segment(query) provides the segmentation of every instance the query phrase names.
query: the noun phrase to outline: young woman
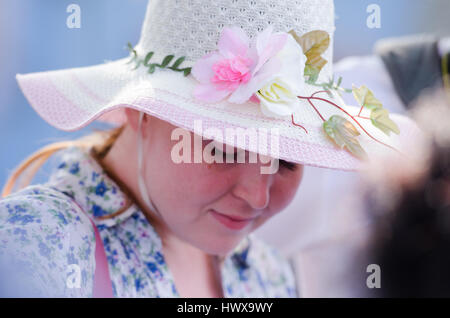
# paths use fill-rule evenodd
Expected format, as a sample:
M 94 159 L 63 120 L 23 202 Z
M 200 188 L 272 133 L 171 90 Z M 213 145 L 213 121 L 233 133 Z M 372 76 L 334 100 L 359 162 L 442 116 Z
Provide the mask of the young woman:
M 324 120 L 331 120 L 336 111 L 357 113 L 360 108 L 341 106 L 336 99 L 325 99 L 319 89 L 304 77 L 308 48 L 302 47 L 298 35 L 318 29 L 308 43 L 322 47 L 318 80 L 328 80 L 331 74 L 332 51 L 326 48 L 334 32 L 334 9 L 332 0 L 319 2 L 310 0 L 254 2 L 221 0 L 212 4 L 202 1 L 153 1 L 149 2 L 140 41 L 133 49 L 130 44 L 131 57 L 96 66 L 16 76 L 20 86 L 33 107 L 49 123 L 65 131 L 78 129 L 97 119 L 121 124 L 115 129 L 75 141 L 51 145 L 36 153 L 19 167 L 6 185 L 0 205 L 0 254 L 30 277 L 27 289 L 49 296 L 180 297 L 298 297 L 293 269 L 277 250 L 253 236 L 252 232 L 282 210 L 292 199 L 302 179 L 303 164 L 346 170 L 355 170 L 361 161 L 351 153 L 334 145 L 323 132 Z M 29 171 L 28 180 L 44 161 L 57 151 L 61 154 L 61 162 L 45 184 L 32 185 L 12 194 L 13 185 L 23 171 Z M 389 146 L 390 139 L 366 123 L 360 125 L 377 143 L 368 148 L 369 153 L 378 152 L 377 145 Z M 230 129 L 236 132 L 263 127 L 257 135 L 237 142 L 224 139 Z M 276 170 L 263 174 L 264 160 L 248 160 L 255 153 L 281 161 Z M 173 157 L 179 155 L 177 134 L 185 136 L 187 159 L 181 163 Z M 395 121 L 408 133 L 408 121 L 399 115 Z M 216 160 L 194 160 L 198 154 L 211 153 Z M 234 147 L 220 148 L 222 141 Z M 244 155 L 244 162 L 236 162 L 239 155 Z M 205 130 L 197 130 L 199 120 Z M 352 149 L 358 153 L 361 149 L 353 145 Z M 195 142 L 201 137 L 200 148 Z
M 145 165 L 144 176 L 155 210 L 148 209 L 138 189 L 137 143 L 139 112 L 131 109 L 126 109 L 127 124 L 112 132 L 106 142 L 95 152 L 89 153 L 86 146 L 79 147 L 76 142 L 65 151 L 60 165 L 47 184 L 27 187 L 1 201 L 2 234 L 11 235 L 8 244 L 19 244 L 21 250 L 29 252 L 46 273 L 45 279 L 59 280 L 53 288 L 71 278 L 66 272 L 71 263 L 80 265 L 83 281 L 80 289 L 69 289 L 84 295 L 89 295 L 94 264 L 94 246 L 92 228 L 83 211 L 96 219 L 104 244 L 115 288 L 113 293 L 118 296 L 159 296 L 168 297 L 177 293 L 183 297 L 223 297 L 223 287 L 229 295 L 249 296 L 295 296 L 295 283 L 290 267 L 279 255 L 255 241 L 250 251 L 254 269 L 245 269 L 245 264 L 233 262 L 223 265 L 219 256 L 224 256 L 231 251 L 249 234 L 288 204 L 300 183 L 303 166 L 291 164 L 282 165 L 277 174 L 260 174 L 260 164 L 251 163 L 175 164 L 171 159 L 171 149 L 175 143 L 170 137 L 174 126 L 155 117 L 145 116 L 142 123 Z M 50 155 L 50 151 L 39 154 L 39 159 Z M 244 221 L 230 221 L 229 216 Z M 236 250 L 232 255 L 239 256 L 241 251 Z M 222 286 L 221 267 L 225 277 Z M 252 271 L 252 278 L 245 278 Z

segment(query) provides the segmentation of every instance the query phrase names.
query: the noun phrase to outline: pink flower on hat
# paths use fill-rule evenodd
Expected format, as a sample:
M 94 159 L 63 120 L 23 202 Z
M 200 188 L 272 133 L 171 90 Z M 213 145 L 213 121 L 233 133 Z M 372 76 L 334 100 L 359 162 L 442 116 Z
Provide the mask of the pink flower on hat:
M 249 43 L 249 39 L 245 33 L 240 27 L 233 26 L 224 28 L 218 43 L 218 51 L 211 52 L 200 59 L 192 68 L 191 74 L 199 81 L 199 85 L 194 89 L 194 96 L 198 99 L 207 102 L 217 102 L 227 98 L 229 102 L 241 104 L 249 100 L 258 101 L 254 94 L 261 86 L 261 83 L 280 69 L 281 63 L 276 58 L 272 58 L 282 49 L 286 42 L 287 37 L 287 33 L 280 33 L 272 34 L 272 29 L 271 25 L 258 35 L 255 46 L 250 47 Z

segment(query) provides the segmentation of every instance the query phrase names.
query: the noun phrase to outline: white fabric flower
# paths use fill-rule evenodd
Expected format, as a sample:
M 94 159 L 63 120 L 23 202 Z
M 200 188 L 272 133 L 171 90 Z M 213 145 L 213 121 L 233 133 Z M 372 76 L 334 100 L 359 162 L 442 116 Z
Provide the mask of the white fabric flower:
M 269 116 L 289 116 L 299 107 L 300 102 L 297 96 L 301 94 L 304 89 L 305 84 L 304 75 L 304 70 L 306 58 L 301 47 L 289 33 L 286 44 L 283 48 L 274 58 L 278 59 L 281 63 L 280 71 L 270 77 L 260 89 L 256 93 L 261 105 L 261 109 L 264 115 Z

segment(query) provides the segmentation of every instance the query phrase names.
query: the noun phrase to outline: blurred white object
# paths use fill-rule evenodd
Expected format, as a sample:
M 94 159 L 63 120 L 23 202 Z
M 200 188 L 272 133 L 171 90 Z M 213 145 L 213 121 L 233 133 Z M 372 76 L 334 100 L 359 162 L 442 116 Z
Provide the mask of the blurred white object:
M 441 39 L 438 43 L 438 50 L 441 57 L 445 55 L 446 54 L 450 53 L 450 37 L 448 37 Z

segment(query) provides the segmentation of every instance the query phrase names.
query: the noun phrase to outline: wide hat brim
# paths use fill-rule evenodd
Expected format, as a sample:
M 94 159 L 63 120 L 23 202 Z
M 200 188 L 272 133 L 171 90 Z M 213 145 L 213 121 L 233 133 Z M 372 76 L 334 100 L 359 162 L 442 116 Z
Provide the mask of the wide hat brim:
M 293 124 L 291 118 L 274 118 L 263 115 L 258 104 L 250 101 L 243 104 L 235 104 L 224 101 L 217 103 L 206 103 L 196 100 L 193 96 L 193 90 L 198 83 L 192 75 L 185 76 L 181 73 L 165 69 L 158 69 L 150 75 L 144 66 L 133 70 L 134 65 L 129 63 L 129 57 L 114 61 L 92 66 L 16 75 L 21 89 L 31 105 L 43 119 L 56 128 L 67 131 L 77 130 L 97 119 L 121 125 L 126 119 L 123 110 L 124 106 L 133 108 L 166 121 L 174 125 L 202 135 L 207 138 L 216 137 L 205 135 L 209 128 L 219 129 L 225 137 L 227 128 L 250 128 L 270 130 L 277 127 L 279 135 L 277 145 L 273 144 L 270 136 L 266 138 L 269 150 L 273 146 L 278 146 L 278 158 L 305 165 L 349 171 L 360 170 L 366 162 L 362 161 L 346 150 L 338 147 L 323 132 L 323 121 L 307 100 L 302 100 L 299 109 L 294 114 L 295 123 L 303 126 L 307 131 Z M 390 118 L 399 126 L 400 134 L 387 135 L 371 124 L 369 119 L 358 119 L 365 132 L 354 121 L 353 124 L 361 134 L 358 139 L 370 159 L 389 152 L 405 155 L 413 141 L 421 135 L 421 131 L 413 121 L 405 116 L 390 113 Z M 328 119 L 333 113 L 346 117 L 343 112 L 327 103 L 315 100 L 314 103 L 324 118 Z M 261 152 L 257 142 L 249 137 L 242 141 L 237 140 L 235 146 L 253 152 Z M 359 107 L 343 105 L 341 100 L 331 99 L 325 94 L 321 96 L 338 104 L 351 115 L 358 115 Z M 304 96 L 310 96 L 321 88 L 306 85 Z M 195 130 L 201 120 L 202 131 Z M 383 143 L 375 142 L 367 133 Z M 393 147 L 400 152 L 394 151 L 385 145 Z M 219 142 L 227 142 L 224 138 Z

